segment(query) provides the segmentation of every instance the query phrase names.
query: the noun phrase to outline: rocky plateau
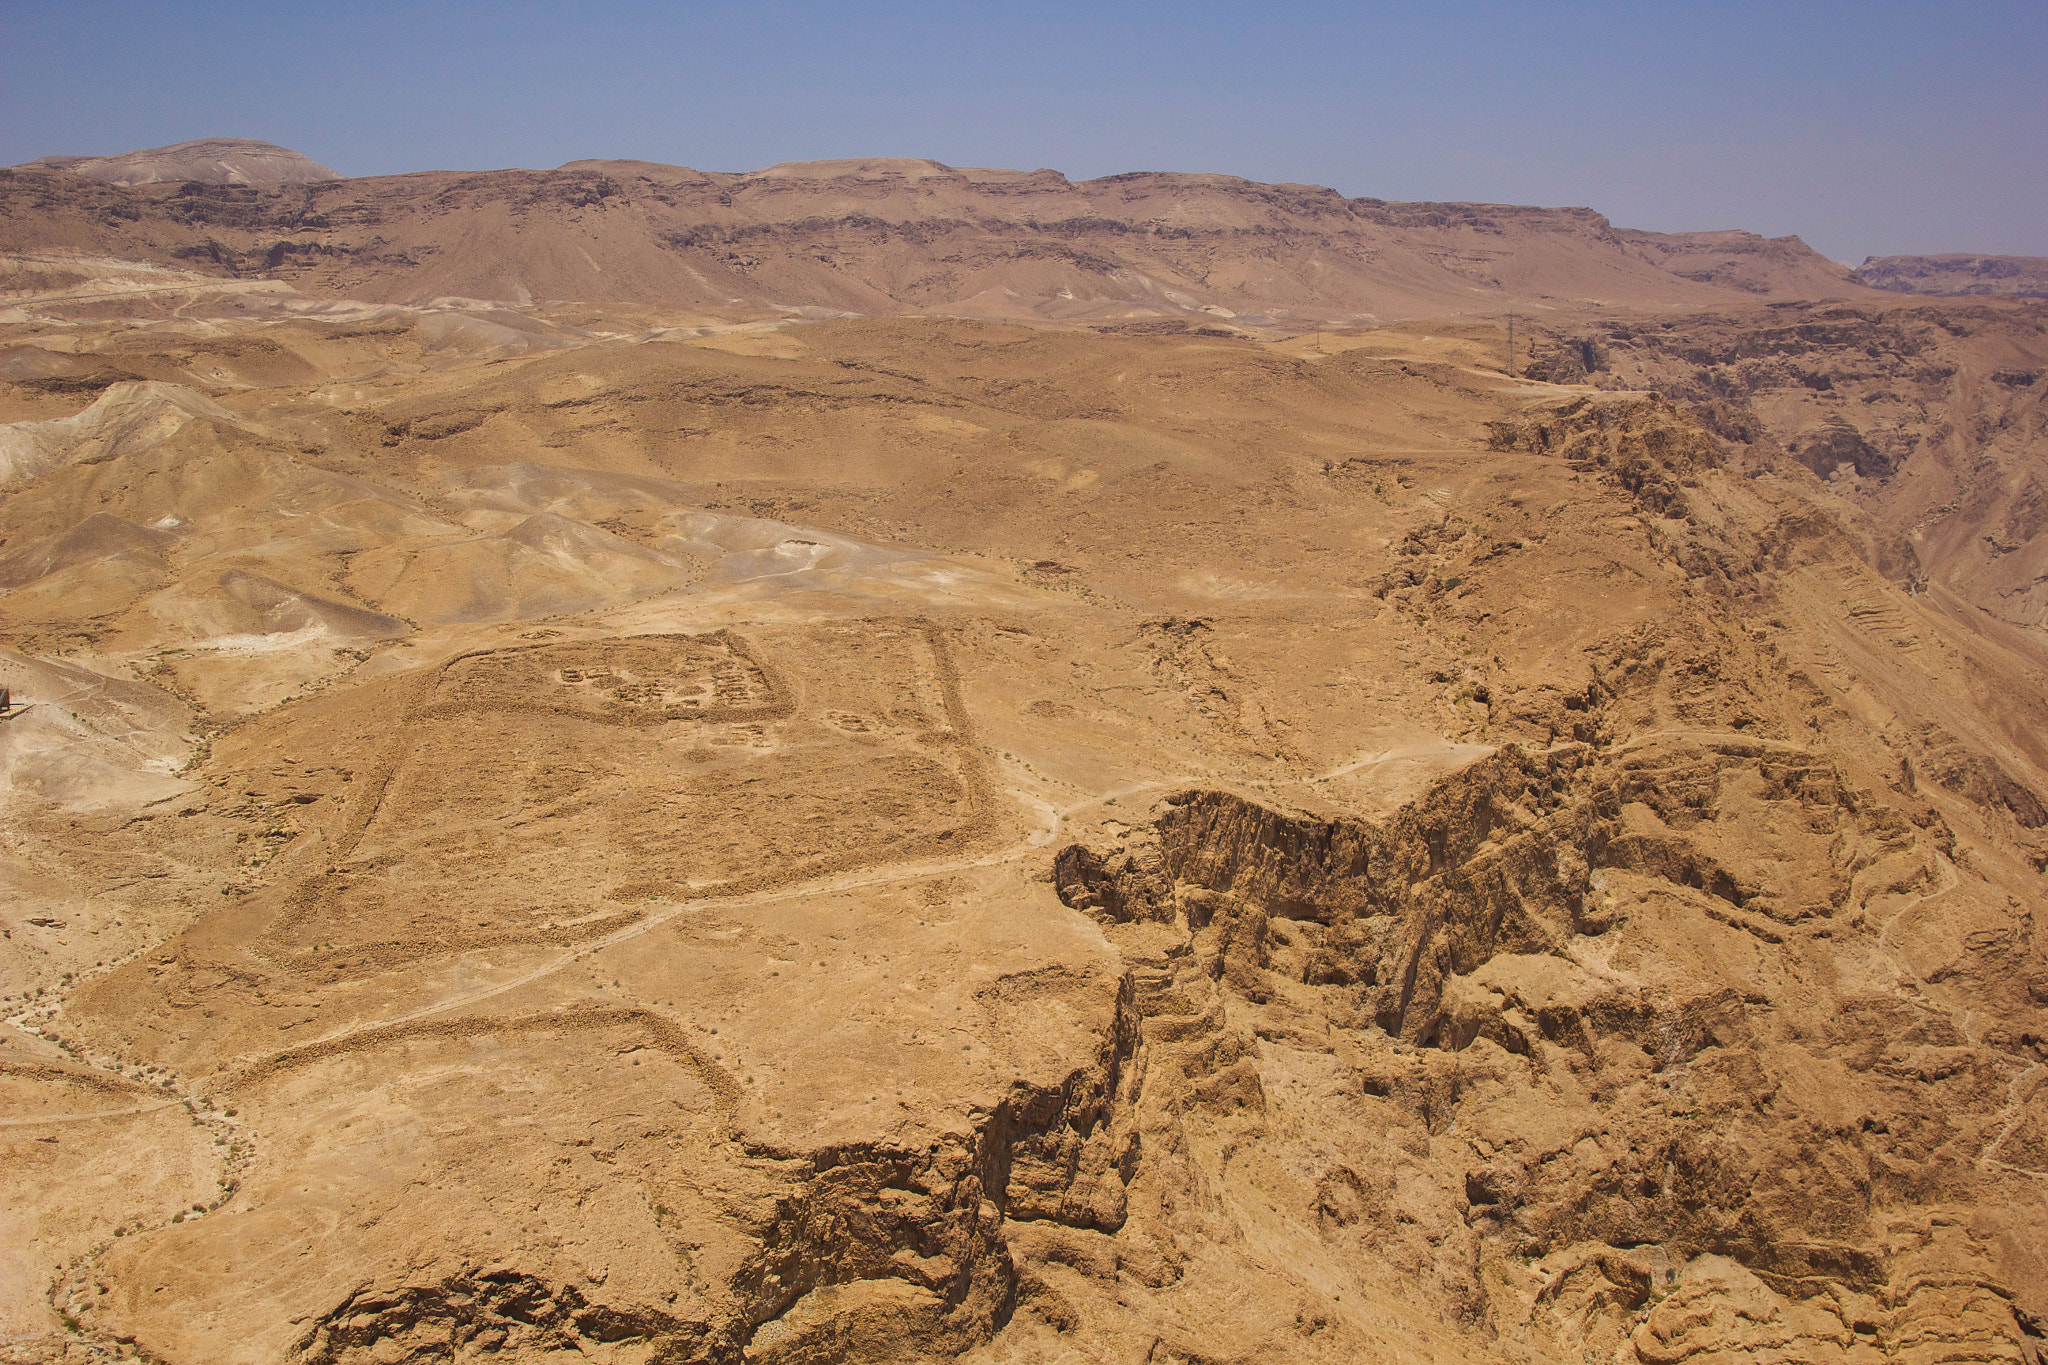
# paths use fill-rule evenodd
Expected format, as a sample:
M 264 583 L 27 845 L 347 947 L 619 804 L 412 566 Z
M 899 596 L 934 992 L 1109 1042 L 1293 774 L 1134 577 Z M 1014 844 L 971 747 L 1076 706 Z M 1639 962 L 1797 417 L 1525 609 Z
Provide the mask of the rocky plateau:
M 1398 204 L 1214 176 L 1065 177 L 907 161 L 803 163 L 734 175 L 636 163 L 344 181 L 194 143 L 104 167 L 49 157 L 0 181 L 0 1361 L 374 1365 L 459 1361 L 1257 1365 L 1326 1361 L 1773 1365 L 2048 1361 L 2048 304 L 2001 288 L 1907 297 L 1783 238 L 1629 232 L 1588 210 Z

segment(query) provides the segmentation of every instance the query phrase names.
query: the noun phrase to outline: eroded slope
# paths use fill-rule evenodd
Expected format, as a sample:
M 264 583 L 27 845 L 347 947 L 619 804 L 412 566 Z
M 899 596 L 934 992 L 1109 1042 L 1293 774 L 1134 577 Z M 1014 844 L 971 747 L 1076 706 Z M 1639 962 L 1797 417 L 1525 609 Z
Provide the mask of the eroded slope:
M 327 320 L 301 308 L 237 323 L 229 294 L 155 304 L 164 319 L 107 328 L 90 300 L 15 339 L 0 680 L 29 705 L 1 723 L 8 1047 L 3 1325 L 23 1360 L 905 1360 L 2038 1359 L 2048 1270 L 2040 1263 L 2048 974 L 2036 930 L 2048 765 L 2037 750 L 2042 702 L 2036 622 L 1993 617 L 1966 547 L 1979 504 L 1964 499 L 1936 537 L 1907 535 L 1883 478 L 1815 466 L 1800 394 L 1879 393 L 1915 420 L 1978 423 L 1972 402 L 2015 390 L 1964 469 L 1992 489 L 2034 476 L 2024 385 L 1971 386 L 1963 376 L 2033 363 L 2033 315 L 1805 312 L 1561 336 L 1608 392 L 1501 372 L 1503 337 L 1423 328 L 1310 338 L 1059 331 L 908 320 L 718 329 L 370 309 Z M 434 327 L 472 328 L 476 353 L 434 350 Z

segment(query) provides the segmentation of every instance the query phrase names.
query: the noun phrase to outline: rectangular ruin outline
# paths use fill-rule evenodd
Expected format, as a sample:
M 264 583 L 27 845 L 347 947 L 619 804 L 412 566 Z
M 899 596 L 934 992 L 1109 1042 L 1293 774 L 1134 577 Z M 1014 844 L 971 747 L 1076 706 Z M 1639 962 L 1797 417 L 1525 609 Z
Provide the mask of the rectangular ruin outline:
M 993 786 L 975 745 L 975 734 L 961 691 L 959 672 L 938 623 L 921 617 L 885 619 L 924 639 L 945 713 L 945 728 L 924 735 L 924 743 L 955 756 L 955 771 L 968 812 L 960 825 L 913 835 L 880 847 L 828 853 L 797 867 L 740 875 L 686 897 L 692 901 L 732 900 L 793 884 L 944 852 L 965 852 L 995 828 Z M 548 648 L 562 641 L 463 651 L 409 681 L 415 696 L 402 707 L 404 717 L 392 744 L 373 771 L 374 795 L 353 811 L 328 856 L 327 866 L 301 879 L 287 895 L 281 912 L 260 937 L 274 940 L 312 912 L 322 893 L 346 875 L 339 864 L 350 858 L 384 804 L 391 781 L 412 754 L 420 723 L 444 715 L 430 698 L 449 667 L 467 658 Z M 647 908 L 629 903 L 618 912 L 573 924 L 507 932 L 455 934 L 441 939 L 402 939 L 354 944 L 338 951 L 334 963 L 373 970 L 417 961 L 422 954 L 439 956 L 500 946 L 572 946 L 608 937 L 647 916 Z M 716 639 L 757 668 L 770 686 L 773 700 L 728 719 L 782 719 L 795 713 L 795 700 L 782 675 L 756 655 L 750 642 L 727 627 L 714 632 L 611 637 L 582 643 L 660 639 Z M 521 714 L 519 709 L 459 707 L 445 714 Z M 671 718 L 634 722 L 579 715 L 570 718 L 617 724 L 667 724 Z M 259 953 L 285 965 L 312 951 Z M 720 719 L 710 708 L 674 720 Z M 644 887 L 651 901 L 661 887 Z

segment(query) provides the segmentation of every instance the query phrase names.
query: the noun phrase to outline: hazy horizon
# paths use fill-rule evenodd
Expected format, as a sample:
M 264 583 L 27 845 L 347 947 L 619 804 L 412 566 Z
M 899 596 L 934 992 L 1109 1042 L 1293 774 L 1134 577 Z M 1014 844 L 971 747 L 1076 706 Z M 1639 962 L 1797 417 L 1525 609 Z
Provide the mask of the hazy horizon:
M 1748 3 L 1651 12 L 1616 5 L 1456 6 L 1422 14 L 1381 6 L 1311 6 L 1278 26 L 1217 5 L 1057 7 L 1012 17 L 900 4 L 854 14 L 823 4 L 661 6 L 611 2 L 564 13 L 528 6 L 358 4 L 285 15 L 247 4 L 61 6 L 28 2 L 0 21 L 0 164 L 51 154 L 108 154 L 211 136 L 259 137 L 297 150 L 345 175 L 554 166 L 573 159 L 641 159 L 722 171 L 839 157 L 923 156 L 955 165 L 1052 167 L 1077 180 L 1139 170 L 1225 173 L 1257 181 L 1325 184 L 1351 197 L 1589 206 L 1626 228 L 1796 235 L 1834 259 L 1957 251 L 2048 256 L 2048 179 L 2035 172 L 2048 148 L 2048 8 L 2018 4 L 1807 6 L 1795 15 Z

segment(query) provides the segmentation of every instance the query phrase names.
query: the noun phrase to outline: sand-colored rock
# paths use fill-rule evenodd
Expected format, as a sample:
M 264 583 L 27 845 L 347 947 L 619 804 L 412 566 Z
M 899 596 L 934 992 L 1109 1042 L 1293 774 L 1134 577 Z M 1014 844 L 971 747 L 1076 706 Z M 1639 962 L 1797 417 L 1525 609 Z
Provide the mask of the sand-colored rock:
M 294 189 L 331 224 L 277 281 L 237 278 L 282 198 L 239 189 L 178 220 L 169 194 L 18 171 L 65 214 L 118 193 L 141 215 L 82 253 L 20 255 L 0 320 L 0 687 L 0 1229 L 0 1359 L 28 1362 L 892 1362 L 2039 1361 L 2048 1304 L 2048 965 L 2038 931 L 2048 831 L 2041 599 L 2042 306 L 2017 300 L 1798 302 L 1800 250 L 1714 234 L 1655 240 L 1549 210 L 1446 215 L 1216 177 L 1111 179 L 862 160 L 720 178 L 638 163 Z M 1627 310 L 1572 301 L 1518 332 L 1449 317 L 1440 278 L 1413 276 L 1416 323 L 1315 331 L 1272 325 L 1305 301 L 1283 275 L 1262 295 L 1238 234 L 1314 220 L 1360 241 L 1494 241 L 1501 302 L 1619 252 L 1644 288 Z M 1021 205 L 1088 203 L 1105 218 L 1061 238 L 1208 262 L 1216 293 L 1095 322 L 945 318 L 973 281 L 818 283 L 881 267 L 845 243 L 1020 241 Z M 628 277 L 614 300 L 544 307 L 491 284 L 495 246 L 375 263 L 341 249 L 374 208 L 393 247 L 428 192 L 461 224 L 639 222 L 586 238 L 607 272 L 660 215 L 734 201 L 714 243 L 650 249 L 696 264 L 755 241 L 779 311 Z M 1015 211 L 983 239 L 945 217 L 1000 202 Z M 1041 255 L 990 267 L 986 287 L 1047 267 Z
M 638 161 L 577 161 L 553 170 L 447 172 L 342 180 L 313 175 L 161 185 L 131 168 L 112 186 L 80 179 L 81 162 L 61 170 L 24 167 L 0 182 L 0 251 L 116 256 L 246 281 L 284 281 L 311 295 L 420 304 L 453 297 L 515 305 L 575 301 L 818 316 L 897 313 L 1018 319 L 1180 323 L 1223 330 L 1290 319 L 1373 323 L 1444 314 L 1556 313 L 1561 301 L 1706 307 L 1769 299 L 1868 298 L 1874 291 L 1794 238 L 1766 239 L 1744 231 L 1668 234 L 1619 229 L 1591 209 L 1349 199 L 1323 186 L 1257 183 L 1230 176 L 1134 172 L 1075 183 L 1057 172 L 967 169 L 921 159 L 854 159 L 783 164 L 748 173 L 711 173 Z
M 1876 257 L 1867 259 L 1856 271 L 1856 279 L 1870 286 L 1895 292 L 1926 295 L 2040 297 L 2048 296 L 2048 257 L 1955 254 Z
M 46 167 L 123 187 L 163 183 L 256 186 L 302 185 L 341 179 L 336 173 L 297 152 L 258 139 L 208 138 L 152 149 L 97 156 L 58 155 L 42 157 L 24 167 Z

